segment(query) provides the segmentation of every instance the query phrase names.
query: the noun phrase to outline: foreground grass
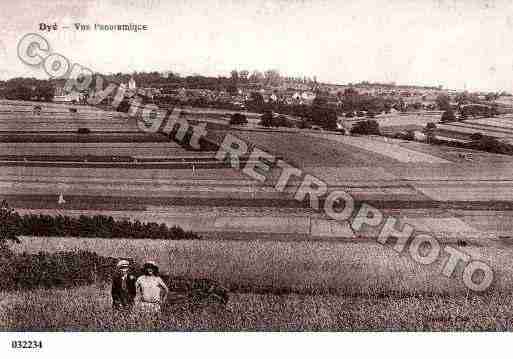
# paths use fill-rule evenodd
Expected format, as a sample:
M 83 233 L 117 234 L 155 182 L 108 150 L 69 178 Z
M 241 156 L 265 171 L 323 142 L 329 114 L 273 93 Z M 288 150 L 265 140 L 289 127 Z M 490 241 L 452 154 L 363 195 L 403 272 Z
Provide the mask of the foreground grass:
M 209 278 L 234 291 L 240 292 L 281 293 L 292 292 L 308 294 L 329 293 L 358 295 L 398 293 L 402 295 L 460 295 L 466 291 L 462 278 L 463 267 L 460 262 L 451 278 L 441 274 L 448 258 L 445 253 L 432 265 L 415 264 L 407 252 L 400 255 L 388 247 L 372 242 L 304 241 L 228 241 L 182 240 L 172 241 L 120 239 L 72 238 L 51 238 L 25 237 L 20 244 L 13 245 L 13 251 L 29 253 L 86 250 L 107 257 L 128 257 L 140 262 L 151 258 L 159 263 L 162 271 L 174 277 L 197 278 Z M 513 286 L 513 247 L 490 244 L 490 246 L 470 245 L 458 248 L 472 257 L 490 263 L 495 275 L 492 289 L 507 293 Z
M 512 294 L 496 292 L 482 296 L 470 295 L 449 296 L 437 295 L 376 296 L 370 295 L 362 296 L 306 295 L 297 294 L 277 295 L 232 293 L 230 301 L 226 307 L 215 304 L 195 304 L 173 299 L 169 304 L 160 319 L 151 318 L 117 317 L 112 314 L 107 287 L 92 286 L 63 290 L 39 290 L 11 293 L 0 302 L 0 331 L 224 331 L 254 330 L 279 331 L 398 331 L 425 331 L 429 330 L 442 331 L 452 330 L 465 331 L 508 331 L 513 329 L 513 317 Z
M 175 295 L 158 321 L 148 318 L 117 318 L 112 315 L 108 285 L 97 285 L 65 290 L 50 289 L 8 293 L 0 296 L 0 330 L 55 331 L 211 330 L 335 330 L 339 331 L 362 330 L 513 330 L 513 247 L 497 243 L 469 245 L 459 248 L 476 259 L 484 260 L 492 266 L 495 276 L 489 291 L 481 295 L 469 293 L 462 283 L 462 267 L 458 266 L 451 279 L 440 274 L 447 259 L 446 255 L 430 266 L 417 265 L 405 254 L 400 256 L 391 249 L 371 242 L 347 243 L 319 241 L 280 242 L 270 241 L 185 241 L 82 239 L 74 238 L 24 238 L 21 244 L 14 246 L 15 251 L 28 252 L 70 250 L 90 250 L 104 256 L 127 256 L 139 261 L 152 257 L 159 262 L 163 271 L 175 276 L 212 279 L 231 289 L 230 300 L 226 307 L 207 303 L 192 303 Z

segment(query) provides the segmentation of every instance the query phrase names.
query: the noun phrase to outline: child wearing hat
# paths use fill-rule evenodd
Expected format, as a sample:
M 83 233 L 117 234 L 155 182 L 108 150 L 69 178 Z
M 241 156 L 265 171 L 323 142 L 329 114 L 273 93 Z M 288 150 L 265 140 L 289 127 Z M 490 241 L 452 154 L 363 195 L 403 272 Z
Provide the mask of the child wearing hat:
M 158 271 L 159 269 L 156 263 L 152 261 L 146 261 L 143 267 L 144 274 L 139 277 L 135 283 L 137 296 L 136 297 L 136 305 L 139 310 L 146 313 L 160 313 L 161 309 L 161 304 L 165 302 L 169 291 L 168 287 L 158 275 Z
M 113 309 L 119 311 L 131 311 L 133 307 L 136 294 L 136 278 L 133 274 L 129 273 L 130 267 L 130 263 L 126 260 L 123 259 L 118 262 L 116 266 L 117 270 L 113 277 L 112 288 L 111 295 L 112 293 Z

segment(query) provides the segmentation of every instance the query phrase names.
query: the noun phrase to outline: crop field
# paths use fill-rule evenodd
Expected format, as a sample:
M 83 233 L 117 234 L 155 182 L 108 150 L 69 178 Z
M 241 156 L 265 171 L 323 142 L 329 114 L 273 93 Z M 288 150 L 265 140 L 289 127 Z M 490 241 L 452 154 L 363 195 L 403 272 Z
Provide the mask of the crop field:
M 226 307 L 214 305 L 188 308 L 179 297 L 171 295 L 160 319 L 156 320 L 129 316 L 125 318 L 113 315 L 108 287 L 100 284 L 74 289 L 37 290 L 5 295 L 1 305 L 0 330 L 5 331 L 237 331 L 434 331 L 512 331 L 513 315 L 510 303 L 513 299 L 511 293 L 496 293 L 480 296 L 412 295 L 398 295 L 386 297 L 371 294 L 364 296 L 348 296 L 304 294 L 273 294 L 231 293 L 229 302 Z
M 75 119 L 71 118 L 59 119 L 52 118 L 42 119 L 33 119 L 22 117 L 24 118 L 18 118 L 0 119 L 0 131 L 5 132 L 26 132 L 41 131 L 64 132 L 75 132 L 80 128 L 88 128 L 92 131 L 111 132 L 134 132 L 138 131 L 137 125 L 136 121 L 131 119 L 107 120 L 105 118 L 93 119 Z
M 462 159 L 461 154 L 472 154 L 472 163 L 481 165 L 483 166 L 487 164 L 493 163 L 493 166 L 511 165 L 513 160 L 512 160 L 511 156 L 503 155 L 463 148 L 441 145 L 432 146 L 414 141 L 405 141 L 388 139 L 391 141 L 395 141 L 403 147 L 415 150 L 416 151 L 425 153 L 448 160 L 455 165 L 469 165 L 469 160 Z
M 120 319 L 112 316 L 109 287 L 101 283 L 74 289 L 47 289 L 8 293 L 2 297 L 0 323 L 1 330 L 269 330 L 511 330 L 513 315 L 511 308 L 513 277 L 512 264 L 512 248 L 500 242 L 468 246 L 460 249 L 491 264 L 496 278 L 490 290 L 482 294 L 468 293 L 461 283 L 462 268 L 458 266 L 451 279 L 440 274 L 446 258 L 429 266 L 416 265 L 407 255 L 399 255 L 390 248 L 373 243 L 243 241 L 188 241 L 120 240 L 64 238 L 38 238 L 26 237 L 14 250 L 34 253 L 40 250 L 56 251 L 88 248 L 104 255 L 125 256 L 141 261 L 149 257 L 156 258 L 165 272 L 178 276 L 217 279 L 231 290 L 227 306 L 205 306 L 194 309 L 183 308 L 181 299 L 172 293 L 161 318 L 157 321 L 131 317 Z
M 291 164 L 301 168 L 305 167 L 324 166 L 344 166 L 353 167 L 366 166 L 371 167 L 375 165 L 381 164 L 385 161 L 390 161 L 387 157 L 377 154 L 375 155 L 357 148 L 349 150 L 341 146 L 337 147 L 323 141 L 311 141 L 307 135 L 291 131 L 284 132 L 274 131 L 241 131 L 233 130 L 229 133 L 239 138 L 254 144 L 259 148 L 275 155 L 280 156 L 286 160 Z
M 34 112 L 34 106 L 40 106 L 42 115 L 47 114 L 70 114 L 70 108 L 76 109 L 78 113 L 73 113 L 74 116 L 80 116 L 80 114 L 89 115 L 121 117 L 126 117 L 128 115 L 114 111 L 104 110 L 90 105 L 72 104 L 66 104 L 50 102 L 21 101 L 17 100 L 0 100 L 0 114 L 14 114 L 19 113 L 27 115 L 32 115 Z
M 120 239 L 68 238 L 49 238 L 23 237 L 22 244 L 12 246 L 16 252 L 36 253 L 42 250 L 51 252 L 81 249 L 93 251 L 103 256 L 126 257 L 139 261 L 152 258 L 158 261 L 163 271 L 173 276 L 214 279 L 233 290 L 247 289 L 256 292 L 264 289 L 285 290 L 300 292 L 337 292 L 356 295 L 375 291 L 386 293 L 397 291 L 407 294 L 426 292 L 456 294 L 465 291 L 465 287 L 458 278 L 461 274 L 461 268 L 455 272 L 453 279 L 439 274 L 448 256 L 428 267 L 415 263 L 407 254 L 400 255 L 388 247 L 368 241 L 359 242 L 315 241 L 231 241 L 181 240 L 176 241 Z M 475 258 L 489 262 L 498 273 L 494 289 L 510 289 L 513 281 L 511 270 L 513 250 L 507 246 L 484 243 L 478 245 L 459 248 Z
M 93 132 L 86 135 L 69 132 L 52 132 L 35 131 L 31 132 L 6 132 L 0 133 L 0 143 L 78 143 L 153 143 L 159 143 L 164 142 L 169 143 L 168 137 L 158 133 L 126 132 L 119 133 L 115 132 Z
M 499 130 L 488 126 L 476 125 L 454 123 L 452 124 L 440 124 L 436 127 L 439 129 L 464 134 L 470 135 L 479 132 L 485 135 L 498 138 L 503 139 L 513 138 L 513 132 L 504 130 Z
M 76 131 L 80 128 L 88 128 L 92 131 L 115 132 L 129 132 L 138 131 L 135 119 L 128 118 L 126 114 L 109 111 L 105 111 L 89 106 L 64 105 L 44 103 L 28 103 L 0 100 L 0 131 L 7 132 L 53 131 L 65 132 Z M 35 114 L 33 110 L 35 105 L 41 106 L 41 110 L 40 114 Z M 76 113 L 70 112 L 70 108 L 77 109 Z
M 112 316 L 108 284 L 103 283 L 72 289 L 52 289 L 2 293 L 0 330 L 243 330 L 411 330 L 498 330 L 511 329 L 513 314 L 510 305 L 513 281 L 511 235 L 513 231 L 513 161 L 511 157 L 473 151 L 473 161 L 462 161 L 459 149 L 371 137 L 349 137 L 314 131 L 249 129 L 237 129 L 226 126 L 228 112 L 185 109 L 187 118 L 197 122 L 212 116 L 208 135 L 219 140 L 228 132 L 326 181 L 330 189 L 348 191 L 359 205 L 363 200 L 424 232 L 435 234 L 444 245 L 464 243 L 459 249 L 491 265 L 496 277 L 491 289 L 482 295 L 470 294 L 462 283 L 461 265 L 450 279 L 441 274 L 447 254 L 428 267 L 413 262 L 407 252 L 400 254 L 374 241 L 372 229 L 355 234 L 346 223 L 337 227 L 323 215 L 294 200 L 291 192 L 277 193 L 270 182 L 259 183 L 236 169 L 201 167 L 199 163 L 214 163 L 214 152 L 192 152 L 160 135 L 138 133 L 135 121 L 86 106 L 77 106 L 78 114 L 66 113 L 67 106 L 52 104 L 43 107 L 41 117 L 32 114 L 32 104 L 0 103 L 0 142 L 2 165 L 0 173 L 0 199 L 5 199 L 21 213 L 77 216 L 97 214 L 177 225 L 201 233 L 203 240 L 136 240 L 132 239 L 23 237 L 13 248 L 18 253 L 28 253 L 88 250 L 103 256 L 130 257 L 140 262 L 148 258 L 156 259 L 163 271 L 173 276 L 214 279 L 231 290 L 228 306 L 208 306 L 193 310 L 183 309 L 173 294 L 160 321 L 119 320 Z M 423 126 L 435 116 L 405 116 L 378 118 L 382 126 Z M 117 167 L 109 156 L 136 161 L 128 168 Z M 188 168 L 158 167 L 166 163 L 195 163 Z M 79 127 L 90 127 L 94 132 L 84 137 L 73 132 Z M 83 162 L 83 168 L 62 165 L 67 161 Z M 100 160 L 105 162 L 105 168 L 95 167 Z M 290 187 L 297 186 L 300 179 L 294 178 Z M 58 203 L 60 193 L 67 202 Z M 9 165 L 8 160 L 17 160 L 17 165 Z
M 0 152 L 1 156 L 81 156 L 130 156 L 135 157 L 139 156 L 152 157 L 160 156 L 171 157 L 193 156 L 191 152 L 184 149 L 178 144 L 174 142 L 150 143 L 121 143 L 111 142 L 109 143 L 60 143 L 56 144 L 46 143 L 0 143 Z M 214 153 L 209 156 L 213 157 Z
M 495 127 L 504 130 L 513 131 L 513 119 L 509 118 L 481 118 L 479 119 L 471 119 L 464 121 L 466 123 L 482 125 L 491 127 Z
M 378 140 L 370 140 L 364 137 L 355 138 L 348 136 L 344 136 L 329 134 L 319 134 L 309 133 L 310 136 L 337 142 L 347 145 L 355 147 L 386 156 L 397 161 L 405 163 L 446 163 L 450 162 L 444 159 L 404 148 L 393 142 L 386 142 Z
M 428 122 L 438 123 L 441 117 L 441 113 L 430 114 L 422 113 L 409 113 L 407 114 L 393 114 L 379 115 L 374 118 L 379 124 L 381 129 L 385 132 L 397 132 L 405 130 L 421 129 L 425 127 Z M 344 125 L 344 127 L 349 129 L 356 123 L 367 118 L 358 118 L 360 119 L 339 117 Z

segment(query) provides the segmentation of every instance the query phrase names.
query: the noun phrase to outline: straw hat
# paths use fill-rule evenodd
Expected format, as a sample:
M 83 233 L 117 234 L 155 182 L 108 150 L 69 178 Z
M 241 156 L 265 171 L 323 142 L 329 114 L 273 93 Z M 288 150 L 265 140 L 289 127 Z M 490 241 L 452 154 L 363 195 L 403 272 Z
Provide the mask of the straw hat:
M 145 262 L 143 265 L 144 270 L 145 269 L 149 267 L 153 267 L 153 270 L 157 272 L 158 272 L 159 268 L 157 264 L 153 261 L 150 260 L 146 261 Z
M 119 268 L 125 268 L 129 267 L 130 263 L 126 260 L 119 260 L 116 266 Z

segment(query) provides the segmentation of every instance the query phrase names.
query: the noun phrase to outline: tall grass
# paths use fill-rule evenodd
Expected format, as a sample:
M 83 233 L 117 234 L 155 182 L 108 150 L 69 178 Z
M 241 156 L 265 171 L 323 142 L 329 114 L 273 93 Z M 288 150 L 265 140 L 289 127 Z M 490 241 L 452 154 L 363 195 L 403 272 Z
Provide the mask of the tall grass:
M 495 271 L 495 281 L 486 293 L 476 294 L 467 290 L 461 281 L 462 266 L 458 266 L 453 276 L 448 278 L 440 274 L 447 258 L 442 258 L 433 265 L 423 266 L 415 263 L 406 255 L 399 255 L 391 249 L 371 242 L 353 243 L 327 242 L 206 241 L 114 240 L 83 238 L 22 238 L 22 243 L 14 245 L 15 251 L 28 251 L 91 250 L 103 256 L 131 257 L 138 261 L 149 257 L 158 261 L 163 272 L 189 278 L 208 278 L 219 282 L 231 290 L 228 305 L 193 305 L 173 296 L 160 319 L 135 317 L 119 318 L 112 315 L 108 287 L 99 284 L 75 289 L 58 289 L 26 291 L 8 295 L 3 305 L 0 301 L 0 325 L 2 330 L 268 330 L 513 330 L 513 291 L 513 250 L 509 245 L 469 246 L 459 248 L 477 259 L 487 261 Z
M 445 294 L 465 293 L 466 289 L 462 281 L 463 266 L 459 264 L 451 279 L 440 274 L 448 256 L 443 256 L 434 264 L 426 266 L 415 263 L 408 254 L 400 255 L 391 249 L 372 242 L 302 241 L 298 242 L 254 241 L 229 241 L 183 240 L 179 241 L 81 238 L 50 238 L 22 237 L 22 242 L 11 247 L 17 252 L 66 251 L 88 250 L 105 257 L 127 257 L 141 262 L 151 257 L 160 264 L 161 270 L 175 277 L 198 278 L 209 278 L 234 291 L 244 292 L 279 293 L 293 292 L 300 293 L 333 293 L 357 295 L 371 293 L 397 293 L 416 294 L 422 293 Z M 488 262 L 496 273 L 493 287 L 506 291 L 513 286 L 513 249 L 509 247 L 481 247 L 471 245 L 459 248 L 474 258 Z
M 218 305 L 185 306 L 179 301 L 174 304 L 172 299 L 159 318 L 130 315 L 117 315 L 112 312 L 107 288 L 94 285 L 75 289 L 57 289 L 22 292 L 4 299 L 7 303 L 0 302 L 0 330 L 5 331 L 186 331 L 220 330 L 224 331 L 245 330 L 302 331 L 309 330 L 342 331 L 425 330 L 500 331 L 513 330 L 513 308 L 510 304 L 513 298 L 510 294 L 495 292 L 483 296 L 467 295 L 448 296 L 444 295 L 412 295 L 404 297 L 311 295 L 293 294 L 282 295 L 262 294 L 233 294 L 226 308 Z

